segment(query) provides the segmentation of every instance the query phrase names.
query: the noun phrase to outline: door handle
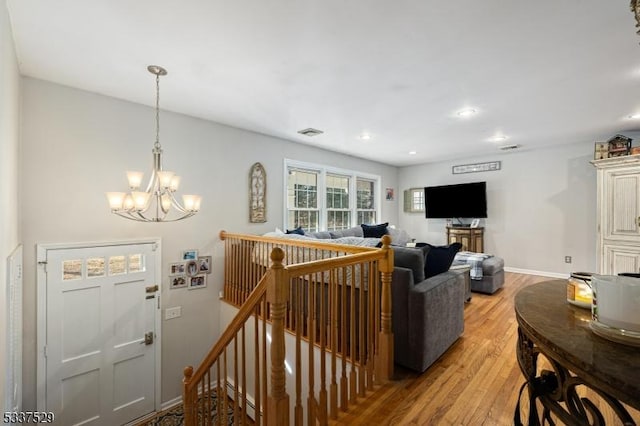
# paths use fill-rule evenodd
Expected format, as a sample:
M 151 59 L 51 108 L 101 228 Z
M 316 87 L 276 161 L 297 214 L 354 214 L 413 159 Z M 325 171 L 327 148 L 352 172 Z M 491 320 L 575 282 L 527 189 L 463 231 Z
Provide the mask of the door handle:
M 636 218 L 636 224 L 639 228 L 640 227 L 640 216 Z
M 154 333 L 150 331 L 150 332 L 145 333 L 144 338 L 144 339 L 140 344 L 150 345 L 153 344 L 154 338 Z

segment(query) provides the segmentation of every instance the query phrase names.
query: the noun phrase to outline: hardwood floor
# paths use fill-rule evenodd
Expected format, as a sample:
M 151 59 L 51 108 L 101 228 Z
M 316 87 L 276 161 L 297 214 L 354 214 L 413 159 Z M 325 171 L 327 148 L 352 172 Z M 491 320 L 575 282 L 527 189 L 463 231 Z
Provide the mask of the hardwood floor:
M 516 361 L 517 326 L 513 304 L 514 296 L 520 288 L 549 279 L 544 277 L 507 273 L 504 287 L 494 295 L 485 295 L 474 293 L 471 302 L 465 306 L 465 330 L 463 335 L 440 359 L 421 375 L 396 367 L 394 381 L 379 388 L 366 403 L 350 407 L 349 413 L 342 413 L 334 424 L 353 425 L 513 425 L 518 391 L 524 380 Z M 636 423 L 640 424 L 640 412 L 630 409 Z M 607 424 L 622 424 L 613 420 L 607 419 Z M 523 419 L 528 406 L 524 402 Z

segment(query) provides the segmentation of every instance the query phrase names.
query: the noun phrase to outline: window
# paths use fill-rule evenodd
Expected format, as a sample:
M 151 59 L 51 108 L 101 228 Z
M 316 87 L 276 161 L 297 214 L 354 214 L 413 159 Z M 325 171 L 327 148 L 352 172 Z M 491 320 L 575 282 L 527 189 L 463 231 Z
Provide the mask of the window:
M 319 171 L 303 170 L 292 168 L 288 170 L 287 189 L 287 229 L 294 229 L 300 227 L 309 232 L 314 232 L 318 230 L 319 222 L 318 193 L 318 177 Z
M 341 230 L 363 223 L 369 224 L 375 223 L 379 216 L 379 199 L 380 177 L 352 171 L 336 169 L 324 166 L 285 160 L 286 188 L 285 225 L 287 229 L 294 229 L 301 226 L 306 232 L 315 232 L 319 230 Z
M 326 174 L 326 195 L 327 217 L 327 230 L 339 230 L 351 227 L 349 203 L 349 192 L 350 178 L 347 176 L 343 176 L 331 174 Z

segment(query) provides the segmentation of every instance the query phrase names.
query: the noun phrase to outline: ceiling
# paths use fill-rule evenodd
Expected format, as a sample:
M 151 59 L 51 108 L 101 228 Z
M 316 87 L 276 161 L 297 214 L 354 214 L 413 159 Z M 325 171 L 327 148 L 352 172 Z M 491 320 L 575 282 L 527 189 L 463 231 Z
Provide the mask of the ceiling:
M 605 140 L 619 132 L 640 130 L 640 121 L 628 117 L 640 111 L 640 36 L 635 34 L 635 21 L 627 0 L 482 0 L 393 0 L 182 0 L 7 0 L 21 74 L 147 105 L 154 105 L 155 78 L 145 70 L 150 63 L 164 66 L 170 73 L 161 79 L 161 108 L 269 135 L 398 166 L 500 153 L 499 145 L 516 144 L 528 149 L 564 144 Z M 325 133 L 311 138 L 296 132 L 311 126 Z M 477 114 L 464 118 L 457 113 L 471 107 Z M 502 142 L 489 141 L 498 134 L 509 137 Z M 372 137 L 368 141 L 360 138 L 364 131 Z

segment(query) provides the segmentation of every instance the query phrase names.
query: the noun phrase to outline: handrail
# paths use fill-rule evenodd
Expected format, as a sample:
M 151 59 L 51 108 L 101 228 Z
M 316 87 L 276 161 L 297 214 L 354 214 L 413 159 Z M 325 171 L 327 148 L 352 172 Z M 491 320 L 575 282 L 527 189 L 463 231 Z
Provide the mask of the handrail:
M 353 254 L 346 256 L 312 261 L 285 266 L 285 268 L 289 273 L 290 277 L 295 277 L 320 272 L 324 270 L 339 267 L 344 267 L 377 260 L 384 258 L 384 254 L 379 251 Z
M 295 246 L 320 249 L 324 249 L 340 251 L 351 253 L 374 252 L 378 249 L 371 247 L 353 246 L 329 242 L 330 240 L 317 239 L 317 241 L 313 241 L 290 239 L 282 239 L 284 244 L 288 246 Z M 274 241 L 278 240 L 278 237 L 268 237 L 237 233 L 229 233 L 223 230 L 219 234 L 219 238 L 223 241 L 229 238 L 235 238 L 249 241 L 274 243 Z

